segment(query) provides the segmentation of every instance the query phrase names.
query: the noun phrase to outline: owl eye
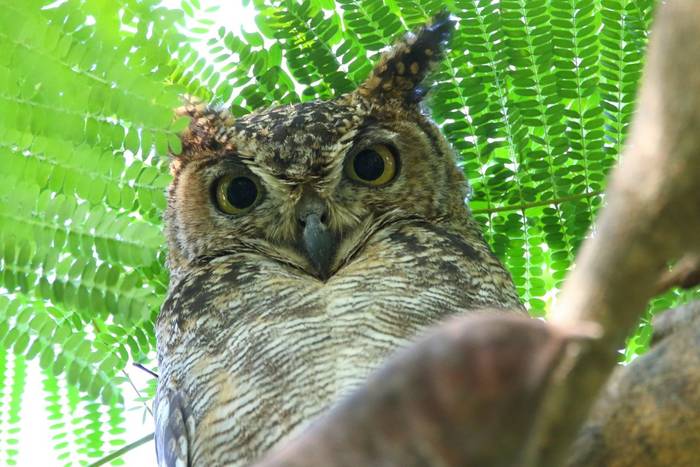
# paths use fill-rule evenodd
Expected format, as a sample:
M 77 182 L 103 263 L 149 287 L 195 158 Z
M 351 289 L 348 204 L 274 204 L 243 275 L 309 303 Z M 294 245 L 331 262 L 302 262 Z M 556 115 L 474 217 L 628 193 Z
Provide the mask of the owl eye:
M 393 151 L 386 145 L 377 144 L 364 149 L 350 157 L 346 164 L 346 173 L 350 179 L 367 185 L 378 186 L 384 185 L 391 181 L 395 176 L 397 168 L 397 161 Z
M 260 191 L 257 183 L 249 177 L 241 175 L 226 175 L 217 180 L 215 187 L 215 197 L 218 208 L 225 213 L 230 214 L 241 214 L 247 212 L 250 208 L 254 206 L 260 195 Z

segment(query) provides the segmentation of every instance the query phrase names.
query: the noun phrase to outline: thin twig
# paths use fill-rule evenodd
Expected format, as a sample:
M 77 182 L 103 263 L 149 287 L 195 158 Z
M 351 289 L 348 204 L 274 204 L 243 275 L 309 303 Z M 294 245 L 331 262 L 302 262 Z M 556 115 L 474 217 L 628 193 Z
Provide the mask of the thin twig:
M 126 378 L 129 383 L 136 393 L 140 400 L 141 398 L 143 404 L 146 409 L 151 415 L 153 418 L 153 413 L 151 409 L 145 401 L 143 401 L 143 397 L 140 392 L 131 379 L 128 373 L 123 369 L 121 371 Z M 138 367 L 152 375 L 154 375 L 157 379 L 158 375 L 147 369 L 140 364 L 134 363 L 134 366 Z M 100 327 L 99 323 L 95 320 L 92 321 L 93 325 L 97 332 L 104 332 Z
M 146 443 L 154 439 L 154 433 L 150 433 L 136 441 L 129 444 L 94 462 L 88 467 L 96 467 L 104 465 L 120 457 L 130 451 L 137 448 Z
M 153 377 L 157 379 L 159 378 L 159 375 L 151 370 L 145 367 L 143 364 L 134 362 L 133 365 L 134 366 L 144 371 Z

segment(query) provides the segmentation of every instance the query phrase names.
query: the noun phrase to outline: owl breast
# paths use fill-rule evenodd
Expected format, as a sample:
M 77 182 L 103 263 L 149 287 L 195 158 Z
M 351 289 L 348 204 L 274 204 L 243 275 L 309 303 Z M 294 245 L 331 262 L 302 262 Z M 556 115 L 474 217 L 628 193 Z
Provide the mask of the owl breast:
M 282 263 L 249 253 L 219 257 L 186 275 L 171 291 L 157 322 L 159 351 L 168 354 L 162 377 L 177 384 L 193 421 L 190 457 L 193 465 L 245 465 L 285 437 L 304 427 L 304 423 L 332 405 L 341 396 L 356 387 L 392 352 L 417 335 L 422 329 L 447 315 L 481 307 L 521 307 L 508 276 L 480 238 L 449 227 L 415 221 L 388 226 L 370 238 L 357 255 L 325 282 L 310 279 L 308 275 Z

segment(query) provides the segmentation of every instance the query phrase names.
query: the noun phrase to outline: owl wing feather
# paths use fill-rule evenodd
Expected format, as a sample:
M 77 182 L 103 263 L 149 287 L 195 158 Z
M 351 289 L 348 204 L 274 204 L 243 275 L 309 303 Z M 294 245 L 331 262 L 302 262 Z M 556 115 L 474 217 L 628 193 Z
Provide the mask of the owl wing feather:
M 170 388 L 164 388 L 158 395 L 156 402 L 155 421 L 156 421 L 155 440 L 157 461 L 159 467 L 191 467 L 191 442 L 194 432 L 194 421 L 182 395 L 177 391 Z

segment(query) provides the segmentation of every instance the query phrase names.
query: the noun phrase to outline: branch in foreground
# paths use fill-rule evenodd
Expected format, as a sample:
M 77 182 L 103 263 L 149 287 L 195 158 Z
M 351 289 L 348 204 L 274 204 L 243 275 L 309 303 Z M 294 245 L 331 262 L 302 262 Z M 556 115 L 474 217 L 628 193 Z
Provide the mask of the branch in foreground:
M 646 354 L 625 367 L 619 367 L 608 382 L 600 398 L 596 401 L 589 418 L 573 447 L 568 467 L 696 467 L 700 458 L 700 344 L 700 301 L 661 314 L 660 321 L 667 322 L 664 326 L 665 337 Z
M 664 312 L 653 317 L 652 323 L 653 327 L 652 346 L 671 336 L 676 336 L 681 330 L 695 326 L 700 326 L 700 302 L 696 301 Z M 688 351 L 700 351 L 700 346 L 695 345 L 696 348 L 689 348 Z
M 406 467 L 432 465 L 461 467 L 466 465 L 511 466 L 528 457 L 529 435 L 547 384 L 573 337 L 558 333 L 541 321 L 496 313 L 456 318 L 446 323 L 420 342 L 399 353 L 361 388 L 317 421 L 298 437 L 278 447 L 255 467 L 345 467 L 367 465 Z
M 422 342 L 405 350 L 370 380 L 368 384 L 296 438 L 278 448 L 255 467 L 346 467 L 358 465 L 404 466 L 433 465 L 456 467 L 471 465 L 495 467 L 541 465 L 532 449 L 538 445 L 532 437 L 546 412 L 542 410 L 543 398 L 553 396 L 547 387 L 567 372 L 560 365 L 566 361 L 566 354 L 577 347 L 581 339 L 558 335 L 542 322 L 503 316 L 463 317 L 443 326 Z M 669 335 L 646 355 L 626 367 L 618 367 L 595 406 L 585 428 L 580 431 L 566 467 L 695 467 L 700 452 L 700 302 L 667 312 L 666 319 L 677 324 L 667 326 Z

